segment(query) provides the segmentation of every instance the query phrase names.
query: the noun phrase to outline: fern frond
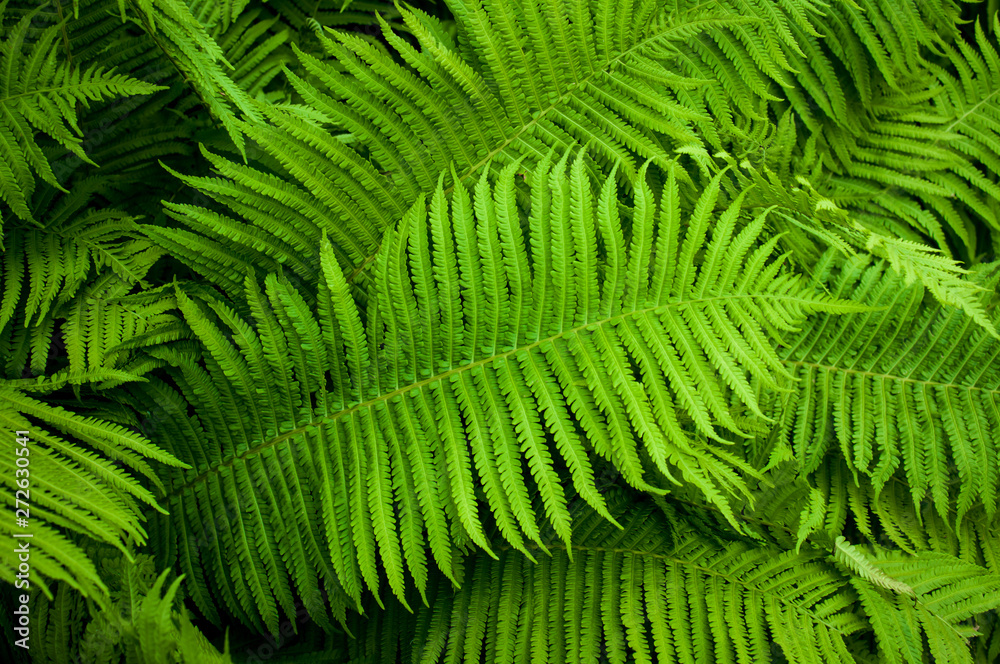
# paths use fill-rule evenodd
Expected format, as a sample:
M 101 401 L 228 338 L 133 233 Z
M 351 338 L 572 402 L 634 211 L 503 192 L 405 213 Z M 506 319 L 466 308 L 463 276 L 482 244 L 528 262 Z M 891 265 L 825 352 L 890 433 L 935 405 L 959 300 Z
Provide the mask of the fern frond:
M 440 662 L 552 662 L 623 661 L 671 663 L 712 661 L 750 663 L 775 661 L 771 644 L 776 642 L 789 661 L 853 662 L 843 639 L 865 628 L 865 622 L 848 610 L 852 602 L 842 577 L 815 553 L 792 554 L 729 542 L 722 550 L 690 530 L 675 530 L 655 509 L 641 503 L 625 506 L 625 496 L 611 493 L 611 509 L 624 528 L 619 531 L 592 510 L 577 521 L 572 547 L 552 541 L 550 554 L 539 553 L 538 563 L 528 562 L 521 553 L 499 546 L 497 560 L 479 554 L 469 559 L 461 588 L 455 589 L 443 580 L 432 587 L 430 608 L 420 607 L 412 617 L 393 605 L 367 623 L 353 621 L 349 626 L 360 638 L 346 645 L 351 656 L 361 659 L 374 654 L 368 643 L 387 643 L 405 661 Z
M 49 201 L 42 191 L 35 197 L 47 220 L 42 228 L 11 227 L 3 243 L 4 252 L 0 261 L 0 283 L 4 287 L 0 304 L 0 346 L 6 375 L 10 377 L 67 370 L 78 373 L 99 369 L 118 369 L 131 359 L 122 353 L 110 354 L 109 350 L 138 334 L 165 323 L 161 314 L 165 308 L 130 311 L 118 304 L 115 299 L 144 284 L 148 274 L 163 252 L 143 236 L 135 219 L 114 208 L 98 209 L 87 205 L 94 201 L 95 189 L 107 182 L 98 177 L 93 180 L 75 181 L 74 194 L 60 195 Z
M 930 554 L 866 559 L 866 568 L 886 578 L 920 579 L 912 595 L 894 596 L 869 584 L 863 577 L 845 577 L 820 550 L 793 553 L 775 547 L 706 539 L 681 524 L 671 523 L 640 502 L 623 510 L 620 493 L 610 506 L 625 528 L 619 532 L 593 512 L 579 520 L 572 554 L 557 543 L 534 564 L 515 551 L 501 549 L 496 561 L 479 554 L 470 559 L 461 588 L 455 589 L 443 578 L 432 590 L 432 604 L 409 616 L 395 605 L 365 622 L 355 620 L 349 625 L 359 638 L 345 645 L 352 658 L 375 655 L 372 645 L 378 642 L 382 655 L 423 662 L 583 662 L 587 661 L 686 662 L 863 662 L 858 646 L 873 631 L 886 661 L 922 662 L 927 652 L 942 661 L 971 661 L 962 620 L 997 605 L 996 578 L 956 559 Z M 901 648 L 910 658 L 891 659 Z M 970 605 L 974 592 L 987 599 Z M 951 653 L 953 659 L 942 659 L 942 651 Z
M 229 72 L 235 65 L 226 59 L 226 53 L 211 31 L 211 23 L 206 24 L 192 13 L 192 8 L 183 0 L 117 0 L 122 20 L 132 20 L 141 26 L 194 88 L 202 102 L 221 123 L 239 152 L 245 158 L 245 140 L 239 124 L 241 115 L 251 122 L 261 122 L 263 118 L 244 85 L 251 89 L 261 81 L 236 81 Z M 237 18 L 245 3 L 232 7 L 221 15 L 208 15 L 203 18 L 208 21 L 220 20 L 223 30 L 231 30 L 224 40 L 236 56 L 245 58 L 244 65 L 253 65 L 258 56 L 265 57 L 284 41 L 283 33 L 277 33 L 276 38 L 257 47 L 261 52 L 246 52 L 250 43 L 260 35 L 254 30 L 247 32 L 244 25 L 229 25 Z M 215 3 L 207 3 L 213 8 L 217 8 Z
M 318 2 L 310 0 L 277 0 L 268 3 L 287 25 L 301 32 L 294 41 L 300 45 L 308 41 L 307 35 L 311 33 L 310 21 L 315 21 L 324 27 L 334 27 L 350 25 L 371 26 L 378 24 L 378 17 L 388 20 L 398 18 L 399 13 L 394 4 L 377 0 L 319 0 Z
M 111 664 L 197 664 L 203 662 L 222 664 L 231 662 L 228 651 L 219 652 L 192 623 L 180 600 L 181 577 L 166 585 L 169 570 L 157 575 L 150 555 L 136 554 L 134 562 L 121 554 L 117 556 L 95 551 L 102 563 L 100 571 L 110 590 L 111 602 L 98 610 L 87 606 L 70 586 L 60 583 L 51 601 L 36 591 L 31 596 L 32 618 L 31 649 L 36 664 L 58 664 L 72 660 Z
M 885 229 L 908 240 L 931 239 L 942 251 L 973 261 L 982 249 L 975 229 L 978 222 L 994 230 L 998 228 L 997 203 L 1000 199 L 1000 188 L 990 174 L 1000 169 L 996 156 L 1000 140 L 996 127 L 1000 113 L 1000 102 L 995 94 L 1000 80 L 1000 62 L 995 45 L 977 24 L 974 41 L 961 36 L 943 34 L 931 48 L 945 57 L 910 59 L 921 64 L 914 69 L 905 85 L 870 87 L 863 104 L 849 109 L 855 124 L 806 122 L 816 149 L 814 164 L 801 164 L 803 171 L 821 166 L 830 176 L 824 187 L 826 194 L 868 226 Z M 793 105 L 801 118 L 808 113 L 798 111 L 804 103 Z
M 791 184 L 788 177 L 783 178 L 768 168 L 757 170 L 747 159 L 737 164 L 733 156 L 724 153 L 723 158 L 732 166 L 734 176 L 726 188 L 732 192 L 749 191 L 748 207 L 776 208 L 774 215 L 778 229 L 789 235 L 784 244 L 808 265 L 820 262 L 816 240 L 846 255 L 853 255 L 857 249 L 886 260 L 895 272 L 903 275 L 906 285 L 919 281 L 942 304 L 960 308 L 973 320 L 995 337 L 1000 337 L 984 307 L 983 288 L 966 277 L 969 273 L 960 263 L 934 247 L 873 229 L 860 222 L 864 215 L 840 206 L 835 192 L 817 190 L 810 180 L 800 175 L 795 177 L 797 187 Z
M 292 60 L 292 54 L 286 43 L 290 36 L 290 30 L 282 24 L 278 16 L 269 18 L 262 7 L 255 7 L 249 10 L 241 12 L 231 25 L 222 24 L 223 30 L 216 38 L 227 59 L 233 66 L 232 79 L 252 98 L 263 96 L 271 83 L 281 72 L 286 63 Z
M 878 491 L 869 483 L 855 484 L 846 461 L 836 456 L 828 456 L 820 466 L 808 475 L 801 474 L 791 455 L 779 451 L 785 444 L 773 431 L 766 435 L 775 448 L 759 450 L 771 455 L 772 465 L 753 489 L 753 497 L 732 506 L 741 514 L 747 533 L 756 541 L 784 549 L 819 548 L 836 552 L 837 541 L 845 537 L 856 543 L 853 548 L 888 542 L 907 554 L 941 553 L 950 555 L 995 574 L 1000 570 L 1000 520 L 997 515 L 989 518 L 982 507 L 976 507 L 959 523 L 940 517 L 931 502 L 914 503 L 907 484 L 899 478 L 894 478 Z M 731 538 L 730 529 L 716 509 L 690 490 L 677 490 L 664 500 L 672 518 L 690 523 L 702 533 L 713 533 L 721 539 Z M 872 561 L 870 552 L 865 552 L 865 559 Z M 783 460 L 773 464 L 775 457 Z
M 812 547 L 798 554 L 776 546 L 712 539 L 690 527 L 620 493 L 610 493 L 609 507 L 624 527 L 620 532 L 593 511 L 579 519 L 571 552 L 560 542 L 551 543 L 551 555 L 540 554 L 537 564 L 501 545 L 495 560 L 479 553 L 470 557 L 460 589 L 442 577 L 430 590 L 431 604 L 409 615 L 394 603 L 370 619 L 354 618 L 348 625 L 357 638 L 344 643 L 347 653 L 360 661 L 375 655 L 424 662 L 584 662 L 588 661 L 685 662 L 903 662 L 919 664 L 929 655 L 936 661 L 972 662 L 968 640 L 975 634 L 963 621 L 994 609 L 1000 601 L 997 575 L 944 554 L 924 553 L 913 556 L 883 552 L 873 556 L 853 546 L 851 556 L 863 571 L 860 575 L 842 574 L 833 558 Z M 871 576 L 909 592 L 897 595 L 869 582 Z M 865 643 L 874 634 L 880 657 L 869 656 Z
M 346 270 L 370 266 L 382 234 L 421 196 L 430 196 L 439 172 L 454 165 L 461 181 L 471 185 L 491 163 L 493 172 L 518 160 L 532 168 L 553 148 L 561 152 L 574 143 L 589 144 L 596 161 L 592 171 L 608 170 L 619 161 L 622 183 L 633 177 L 646 159 L 664 168 L 674 147 L 722 143 L 711 116 L 732 115 L 731 105 L 760 108 L 756 101 L 770 96 L 762 86 L 746 87 L 740 74 L 754 75 L 762 67 L 777 77 L 779 51 L 795 41 L 769 22 L 716 3 L 681 3 L 676 9 L 651 3 L 583 2 L 574 5 L 571 20 L 560 6 L 518 0 L 449 2 L 458 30 L 454 39 L 439 20 L 416 9 L 402 11 L 403 21 L 419 44 L 419 49 L 382 20 L 382 35 L 391 52 L 354 33 L 335 31 L 316 34 L 326 56 L 296 48 L 303 74 L 289 72 L 288 78 L 303 102 L 299 108 L 264 108 L 269 123 L 242 126 L 281 174 L 228 163 L 221 157 L 207 155 L 222 178 L 184 177 L 184 181 L 217 201 L 226 212 L 166 204 L 170 214 L 205 238 L 200 240 L 176 229 L 156 231 L 160 242 L 198 265 L 225 287 L 239 288 L 237 275 L 254 265 L 285 264 L 305 280 L 313 279 L 308 269 L 295 268 L 297 240 L 316 244 L 324 231 L 332 239 Z M 733 48 L 712 46 L 717 66 L 679 75 L 683 43 L 722 40 Z M 707 78 L 726 77 L 724 93 L 704 93 Z M 198 258 L 190 254 L 192 240 L 201 245 Z
M 919 664 L 925 660 L 925 649 L 935 661 L 973 663 L 968 639 L 976 635 L 976 628 L 960 624 L 977 614 L 995 610 L 1000 604 L 1000 576 L 943 553 L 924 553 L 911 558 L 896 554 L 882 554 L 881 559 L 869 562 L 878 573 L 912 591 L 902 595 L 894 595 L 874 587 L 860 577 L 852 580 L 874 628 L 882 661 Z
M 783 352 L 783 363 L 798 380 L 783 402 L 783 429 L 806 473 L 816 468 L 835 441 L 854 474 L 867 476 L 878 491 L 898 471 L 904 475 L 917 504 L 928 490 L 938 511 L 945 517 L 954 502 L 959 521 L 975 504 L 981 504 L 991 516 L 996 510 L 1000 468 L 994 433 L 1000 422 L 996 405 L 998 382 L 995 357 L 1000 350 L 997 340 L 961 312 L 927 302 L 919 284 L 907 286 L 901 278 L 884 267 L 857 256 L 839 264 L 839 275 L 829 260 L 821 271 L 835 294 L 885 310 L 843 318 L 817 315 Z M 993 274 L 986 283 L 991 291 L 997 279 Z
M 161 509 L 153 495 L 137 478 L 141 475 L 158 485 L 158 480 L 147 460 L 182 466 L 186 465 L 138 434 L 111 422 L 76 414 L 32 397 L 0 380 L 0 422 L 8 432 L 25 432 L 6 436 L 3 446 L 3 501 L 13 513 L 17 491 L 28 498 L 32 554 L 31 561 L 32 579 L 45 588 L 43 579 L 64 581 L 85 595 L 101 599 L 108 591 L 86 554 L 65 535 L 66 531 L 82 534 L 94 540 L 114 545 L 125 552 L 127 540 L 146 541 L 143 509 Z M 0 564 L 8 571 L 17 568 L 17 557 L 9 547 L 0 557 Z M 5 533 L 21 532 L 10 519 L 2 527 Z M 27 457 L 27 465 L 16 461 Z
M 19 434 L 0 444 L 0 502 L 13 508 L 31 486 L 29 528 L 9 522 L 0 535 L 31 534 L 31 653 L 39 662 L 223 662 L 265 639 L 284 662 L 599 662 L 928 664 L 1000 662 L 1000 428 L 997 312 L 1000 257 L 1000 57 L 995 0 L 983 10 L 955 0 L 449 0 L 404 5 L 383 0 L 82 0 L 0 3 L 0 428 Z M 217 627 L 200 634 L 182 607 L 186 603 Z M 0 570 L 10 576 L 21 562 L 8 546 Z
M 41 9 L 37 8 L 12 26 L 4 20 L 8 2 L 0 3 L 0 24 L 2 28 L 2 45 L 0 51 L 0 111 L 0 197 L 19 219 L 35 223 L 29 204 L 37 176 L 53 187 L 63 189 L 36 139 L 38 132 L 46 134 L 83 161 L 91 162 L 83 150 L 79 133 L 77 106 L 115 96 L 148 94 L 162 88 L 95 66 L 82 69 L 66 62 L 60 57 L 61 45 L 57 42 L 61 24 L 49 25 L 33 42 L 28 38 L 30 24 Z
M 104 268 L 128 284 L 139 283 L 162 252 L 139 234 L 136 220 L 114 209 L 89 211 L 74 217 L 53 216 L 45 228 L 15 230 L 4 244 L 4 290 L 0 313 L 0 330 L 5 327 L 18 309 L 22 309 L 20 324 L 27 326 L 45 317 L 57 301 L 70 301 L 93 275 Z
M 293 587 L 308 598 L 319 592 L 309 562 L 325 584 L 337 583 L 357 602 L 363 589 L 379 590 L 380 564 L 395 595 L 403 597 L 407 571 L 421 589 L 426 581 L 426 544 L 439 568 L 453 574 L 455 540 L 487 548 L 482 501 L 505 540 L 518 551 L 541 541 L 540 522 L 568 542 L 570 527 L 563 487 L 564 472 L 590 506 L 608 516 L 592 475 L 596 458 L 612 462 L 631 486 L 662 493 L 659 477 L 695 487 L 739 529 L 727 497 L 747 490 L 743 477 L 755 470 L 728 449 L 728 436 L 741 434 L 724 395 L 732 391 L 745 407 L 761 415 L 750 379 L 774 387 L 788 377 L 773 349 L 774 336 L 793 329 L 808 310 L 851 311 L 860 309 L 811 290 L 773 255 L 776 240 L 758 243 L 764 217 L 743 224 L 738 199 L 719 216 L 713 211 L 720 185 L 717 177 L 690 211 L 683 208 L 673 170 L 661 200 L 639 178 L 628 237 L 622 229 L 615 175 L 605 179 L 596 198 L 581 153 L 566 174 L 567 153 L 554 167 L 548 158 L 532 173 L 532 206 L 525 226 L 514 197 L 516 164 L 505 167 L 492 187 L 483 173 L 472 197 L 462 184 L 446 195 L 443 175 L 429 206 L 418 200 L 384 243 L 365 310 L 354 301 L 327 240 L 322 249 L 317 318 L 305 297 L 284 278 L 268 276 L 263 291 L 249 278 L 244 292 L 253 323 L 216 297 L 200 302 L 178 291 L 178 308 L 206 351 L 204 368 L 167 349 L 146 351 L 176 366 L 173 377 L 198 416 L 175 424 L 193 431 L 191 445 L 171 447 L 195 469 L 171 476 L 168 502 L 184 515 L 164 535 L 163 549 L 174 550 L 215 513 L 228 510 L 247 531 L 245 539 L 223 533 L 206 547 L 180 556 L 186 572 L 201 580 L 201 565 L 212 564 L 204 582 L 226 598 L 226 604 L 273 630 L 279 605 L 288 605 Z M 221 442 L 219 452 L 208 454 L 196 442 L 206 436 Z M 240 582 L 224 562 L 235 556 L 243 562 Z M 540 510 L 528 499 L 531 482 L 540 493 Z M 263 481 L 270 489 L 262 495 L 245 492 Z M 313 495 L 302 488 L 313 481 L 325 489 Z M 298 514 L 295 529 L 277 517 Z M 601 265 L 599 243 L 613 260 Z M 322 513 L 322 530 L 306 515 Z M 234 579 L 235 593 L 218 579 Z
M 900 594 L 911 595 L 915 594 L 913 588 L 906 584 L 893 578 L 874 565 L 862 550 L 846 541 L 845 537 L 841 536 L 835 540 L 834 554 L 837 561 L 843 564 L 864 580 L 873 584 Z

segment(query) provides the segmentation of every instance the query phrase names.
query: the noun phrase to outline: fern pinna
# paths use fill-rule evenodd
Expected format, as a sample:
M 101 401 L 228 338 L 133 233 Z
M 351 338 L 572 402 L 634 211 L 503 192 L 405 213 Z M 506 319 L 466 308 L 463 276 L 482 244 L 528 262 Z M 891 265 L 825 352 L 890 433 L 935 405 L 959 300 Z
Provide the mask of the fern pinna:
M 996 2 L 852 0 L 450 0 L 402 4 L 373 0 L 53 0 L 0 2 L 0 374 L 0 493 L 12 512 L 30 502 L 30 520 L 0 520 L 4 535 L 32 534 L 30 577 L 10 546 L 0 551 L 4 598 L 29 610 L 30 627 L 4 662 L 369 662 L 990 663 L 1000 660 L 1000 433 L 998 300 L 1000 233 L 1000 61 Z

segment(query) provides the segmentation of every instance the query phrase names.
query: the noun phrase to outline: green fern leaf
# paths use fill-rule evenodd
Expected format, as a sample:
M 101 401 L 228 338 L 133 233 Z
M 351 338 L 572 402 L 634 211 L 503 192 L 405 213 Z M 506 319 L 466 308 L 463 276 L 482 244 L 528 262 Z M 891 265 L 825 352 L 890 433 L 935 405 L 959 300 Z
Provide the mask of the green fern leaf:
M 432 604 L 410 616 L 393 604 L 367 622 L 352 620 L 348 627 L 360 637 L 346 644 L 350 657 L 374 656 L 373 642 L 392 643 L 389 656 L 424 662 L 586 662 L 590 661 L 691 662 L 854 661 L 846 646 L 847 637 L 867 627 L 862 617 L 851 612 L 850 585 L 818 552 L 794 553 L 730 542 L 720 547 L 688 529 L 676 530 L 646 504 L 626 504 L 627 496 L 611 493 L 610 508 L 624 527 L 619 531 L 592 510 L 577 521 L 572 554 L 562 542 L 551 543 L 551 556 L 541 554 L 537 564 L 528 563 L 520 553 L 500 545 L 496 561 L 479 554 L 470 560 L 463 586 L 457 591 L 445 582 L 431 588 Z
M 23 444 L 8 435 L 3 447 L 3 500 L 13 510 L 16 495 L 28 496 L 32 554 L 31 560 L 32 578 L 45 590 L 45 580 L 64 581 L 85 595 L 103 601 L 108 590 L 82 548 L 67 537 L 67 533 L 80 533 L 94 540 L 111 544 L 125 552 L 128 540 L 144 541 L 146 537 L 141 503 L 162 511 L 153 495 L 138 479 L 140 475 L 160 484 L 147 459 L 173 465 L 185 465 L 146 439 L 115 423 L 77 414 L 38 400 L 0 380 L 0 422 L 8 432 L 17 432 Z M 0 564 L 9 571 L 17 568 L 17 555 L 9 548 L 0 557 Z M 20 532 L 10 520 L 2 526 L 5 533 Z M 22 457 L 29 460 L 27 465 L 15 462 Z
M 47 27 L 32 44 L 28 39 L 29 26 L 41 7 L 26 15 L 13 26 L 4 21 L 8 4 L 6 0 L 0 6 L 3 45 L 0 49 L 0 107 L 4 115 L 0 123 L 0 197 L 20 219 L 35 223 L 29 204 L 35 185 L 34 174 L 53 187 L 63 189 L 34 136 L 42 131 L 82 160 L 92 164 L 82 148 L 76 106 L 109 97 L 146 94 L 163 89 L 93 65 L 85 70 L 70 65 L 59 58 L 61 46 L 57 41 L 61 25 L 57 24 Z
M 896 472 L 904 474 L 915 502 L 919 503 L 928 490 L 941 516 L 956 508 L 959 521 L 978 502 L 990 515 L 995 514 L 999 465 L 993 431 L 998 423 L 993 394 L 997 391 L 994 357 L 1000 348 L 994 338 L 960 311 L 926 302 L 919 284 L 907 286 L 901 277 L 859 256 L 841 263 L 839 276 L 833 272 L 835 263 L 829 254 L 820 274 L 830 274 L 830 287 L 836 294 L 886 310 L 848 318 L 816 317 L 786 349 L 783 361 L 798 381 L 794 390 L 788 394 L 781 408 L 789 414 L 782 425 L 806 473 L 816 468 L 832 441 L 836 441 L 853 474 L 870 477 L 877 493 Z M 983 268 L 976 273 L 980 283 L 992 289 L 997 277 Z M 955 483 L 956 496 L 949 487 Z
M 517 160 L 532 168 L 553 148 L 561 152 L 577 142 L 590 145 L 595 158 L 592 175 L 617 163 L 625 180 L 633 179 L 644 160 L 666 168 L 675 147 L 723 144 L 713 118 L 733 116 L 733 106 L 758 108 L 754 100 L 772 97 L 763 80 L 785 68 L 781 49 L 794 47 L 794 39 L 755 14 L 773 14 L 775 9 L 755 5 L 731 9 L 719 4 L 682 3 L 677 9 L 650 3 L 577 2 L 569 20 L 561 6 L 508 0 L 486 2 L 457 0 L 448 5 L 458 21 L 455 40 L 439 20 L 418 10 L 402 10 L 405 27 L 419 41 L 419 50 L 382 19 L 382 36 L 396 58 L 362 36 L 337 30 L 315 35 L 326 54 L 295 49 L 303 71 L 287 75 L 303 103 L 299 107 L 264 108 L 268 123 L 245 122 L 240 129 L 262 149 L 265 162 L 277 162 L 283 177 L 206 154 L 223 178 L 181 177 L 229 210 L 224 215 L 184 205 L 166 205 L 172 216 L 202 235 L 193 251 L 191 233 L 170 229 L 152 230 L 164 246 L 200 266 L 228 290 L 240 289 L 240 275 L 253 266 L 284 264 L 308 281 L 315 265 L 301 265 L 300 241 L 316 244 L 324 231 L 334 242 L 340 263 L 353 273 L 371 264 L 382 235 L 417 199 L 432 193 L 439 173 L 454 164 L 459 180 L 471 185 L 489 166 L 494 173 Z M 696 69 L 678 75 L 690 58 L 683 45 L 693 41 L 706 44 Z M 232 253 L 224 249 L 235 241 L 242 266 L 234 272 Z M 761 79 L 759 84 L 747 87 L 743 77 Z M 730 121 L 725 131 L 738 131 Z
M 739 529 L 729 497 L 748 491 L 743 477 L 757 472 L 730 449 L 728 435 L 741 435 L 726 399 L 731 390 L 746 407 L 759 412 L 750 379 L 774 387 L 788 378 L 771 340 L 781 330 L 792 330 L 808 311 L 848 312 L 864 309 L 813 291 L 773 256 L 775 241 L 758 244 L 763 215 L 736 232 L 741 202 L 735 201 L 715 220 L 718 177 L 688 213 L 675 193 L 659 201 L 639 179 L 629 239 L 620 228 L 615 179 L 606 179 L 596 200 L 581 151 L 566 175 L 567 153 L 554 167 L 548 158 L 532 173 L 533 205 L 526 229 L 513 197 L 516 164 L 503 169 L 494 186 L 482 177 L 472 196 L 460 183 L 448 197 L 440 180 L 429 209 L 419 200 L 389 234 L 377 261 L 372 294 L 362 310 L 349 290 L 328 240 L 322 247 L 317 320 L 307 299 L 285 278 L 268 276 L 263 293 L 251 279 L 244 290 L 254 324 L 216 297 L 199 302 L 177 291 L 180 311 L 205 349 L 204 368 L 165 348 L 146 351 L 176 366 L 174 378 L 199 415 L 177 425 L 226 442 L 209 458 L 195 446 L 170 448 L 195 466 L 191 473 L 171 476 L 168 502 L 183 513 L 180 529 L 163 533 L 170 538 L 194 532 L 203 517 L 183 508 L 191 495 L 205 495 L 202 510 L 250 510 L 243 542 L 225 535 L 194 555 L 185 571 L 200 579 L 196 559 L 239 557 L 247 585 L 225 600 L 274 629 L 277 604 L 285 604 L 292 591 L 319 595 L 306 570 L 324 558 L 318 577 L 356 601 L 365 587 L 377 592 L 382 572 L 397 597 L 404 597 L 406 571 L 423 588 L 426 542 L 439 568 L 451 574 L 456 539 L 488 548 L 481 504 L 482 497 L 503 539 L 525 554 L 529 542 L 542 546 L 540 522 L 566 541 L 571 533 L 562 469 L 592 508 L 609 516 L 594 483 L 593 463 L 600 457 L 614 464 L 632 486 L 661 493 L 661 480 L 693 485 Z M 602 289 L 597 238 L 620 251 L 625 290 Z M 297 530 L 279 524 L 278 514 L 299 514 Z M 308 482 L 328 488 L 314 496 L 296 488 Z M 216 578 L 234 578 L 229 566 L 214 564 Z M 262 496 L 245 493 L 262 481 L 271 488 Z M 530 501 L 529 482 L 538 488 L 540 506 Z M 224 593 L 232 592 L 206 575 L 206 582 Z M 322 531 L 307 516 L 322 513 Z M 678 186 L 671 170 L 668 191 Z M 692 214 L 686 229 L 677 221 Z

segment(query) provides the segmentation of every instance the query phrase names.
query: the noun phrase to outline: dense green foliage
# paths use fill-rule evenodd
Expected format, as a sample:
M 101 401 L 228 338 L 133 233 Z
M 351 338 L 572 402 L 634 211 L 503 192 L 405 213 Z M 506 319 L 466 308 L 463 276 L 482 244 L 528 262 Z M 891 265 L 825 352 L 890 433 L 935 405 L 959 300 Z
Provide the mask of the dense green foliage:
M 10 662 L 576 662 L 989 664 L 1000 660 L 1000 64 L 998 4 L 935 0 L 453 0 L 412 5 L 345 0 L 0 0 L 0 490 L 6 510 L 0 536 L 16 542 L 17 431 L 30 431 L 31 650 L 15 647 L 10 614 L 3 617 Z M 4 606 L 14 606 L 17 553 L 0 547 Z

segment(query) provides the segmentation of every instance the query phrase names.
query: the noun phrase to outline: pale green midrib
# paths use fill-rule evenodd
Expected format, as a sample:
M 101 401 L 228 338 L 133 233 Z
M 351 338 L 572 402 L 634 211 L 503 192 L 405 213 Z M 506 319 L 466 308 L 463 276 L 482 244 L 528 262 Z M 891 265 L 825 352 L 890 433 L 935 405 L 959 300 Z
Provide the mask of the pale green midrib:
M 988 95 L 974 105 L 945 128 L 945 133 L 949 132 L 959 125 L 965 122 L 966 118 L 976 112 L 978 108 L 989 102 L 989 100 L 998 94 L 1000 94 L 1000 88 L 999 88 Z M 935 145 L 938 144 L 936 140 Z
M 464 181 L 488 163 L 498 154 L 518 139 L 531 127 L 535 125 L 544 117 L 571 97 L 576 96 L 579 90 L 585 89 L 586 85 L 592 79 L 610 69 L 612 65 L 633 52 L 639 50 L 650 42 L 664 38 L 672 32 L 685 28 L 703 23 L 709 24 L 717 22 L 719 18 L 711 18 L 692 21 L 679 25 L 674 25 L 632 46 L 615 57 L 604 62 L 600 68 L 594 68 L 591 74 L 584 77 L 575 85 L 560 96 L 546 108 L 538 111 L 530 120 L 522 125 L 482 159 L 459 178 Z M 374 260 L 378 252 L 371 254 L 347 276 L 346 280 L 349 284 Z M 454 185 L 445 189 L 445 193 L 449 193 L 453 189 Z
M 0 98 L 0 105 L 7 106 L 11 100 L 27 97 L 33 97 L 57 93 L 61 93 L 67 95 L 75 95 L 75 93 L 85 94 L 85 91 L 93 89 L 100 90 L 102 86 L 98 83 L 88 82 L 82 83 L 64 85 L 55 87 L 34 89 Z
M 943 130 L 945 134 L 949 133 L 959 125 L 964 123 L 969 116 L 973 114 L 982 106 L 995 96 L 1000 93 L 999 88 L 982 99 L 958 117 Z M 942 138 L 938 137 L 930 148 L 935 148 L 941 143 Z
M 169 500 L 182 494 L 211 475 L 220 472 L 223 468 L 232 466 L 235 462 L 257 454 L 288 439 L 301 434 L 313 427 L 329 424 L 364 408 L 369 408 L 376 403 L 389 401 L 393 398 L 446 379 L 451 375 L 472 369 L 511 356 L 524 352 L 566 335 L 576 333 L 592 326 L 609 324 L 613 321 L 669 308 L 696 305 L 700 303 L 742 299 L 766 298 L 773 300 L 791 300 L 801 302 L 803 298 L 797 296 L 765 293 L 747 293 L 749 294 L 724 295 L 674 302 L 633 310 L 595 321 L 590 321 L 529 343 L 520 347 L 452 368 L 447 371 L 383 394 L 319 419 L 315 419 L 260 444 L 252 447 L 203 472 L 167 495 L 164 500 Z
M 60 86 L 53 88 L 37 89 L 0 98 L 0 105 L 7 106 L 10 101 L 18 98 L 39 96 L 59 92 L 66 93 L 80 86 Z
M 891 374 L 885 374 L 872 371 L 853 369 L 804 361 L 796 361 L 785 359 L 781 361 L 786 365 L 810 367 L 836 372 L 870 376 L 876 378 L 884 378 L 899 382 L 919 384 L 927 386 L 959 389 L 970 391 L 977 391 L 989 394 L 1000 395 L 1000 389 L 996 389 L 952 383 L 946 383 L 930 380 L 924 380 L 910 377 Z
M 811 608 L 803 606 L 798 602 L 758 587 L 741 579 L 690 560 L 660 553 L 627 548 L 607 547 L 579 544 L 568 547 L 562 542 L 556 542 L 547 545 L 549 549 L 562 550 L 569 548 L 576 551 L 585 552 L 623 553 L 660 559 L 675 564 L 696 569 L 709 575 L 724 579 L 735 585 L 741 586 L 762 595 L 774 597 L 781 603 L 793 607 L 799 612 L 806 615 L 811 619 L 844 636 L 849 636 L 847 632 L 816 615 Z M 507 544 L 496 545 L 497 550 L 518 552 Z M 534 546 L 528 546 L 529 550 L 542 550 Z

